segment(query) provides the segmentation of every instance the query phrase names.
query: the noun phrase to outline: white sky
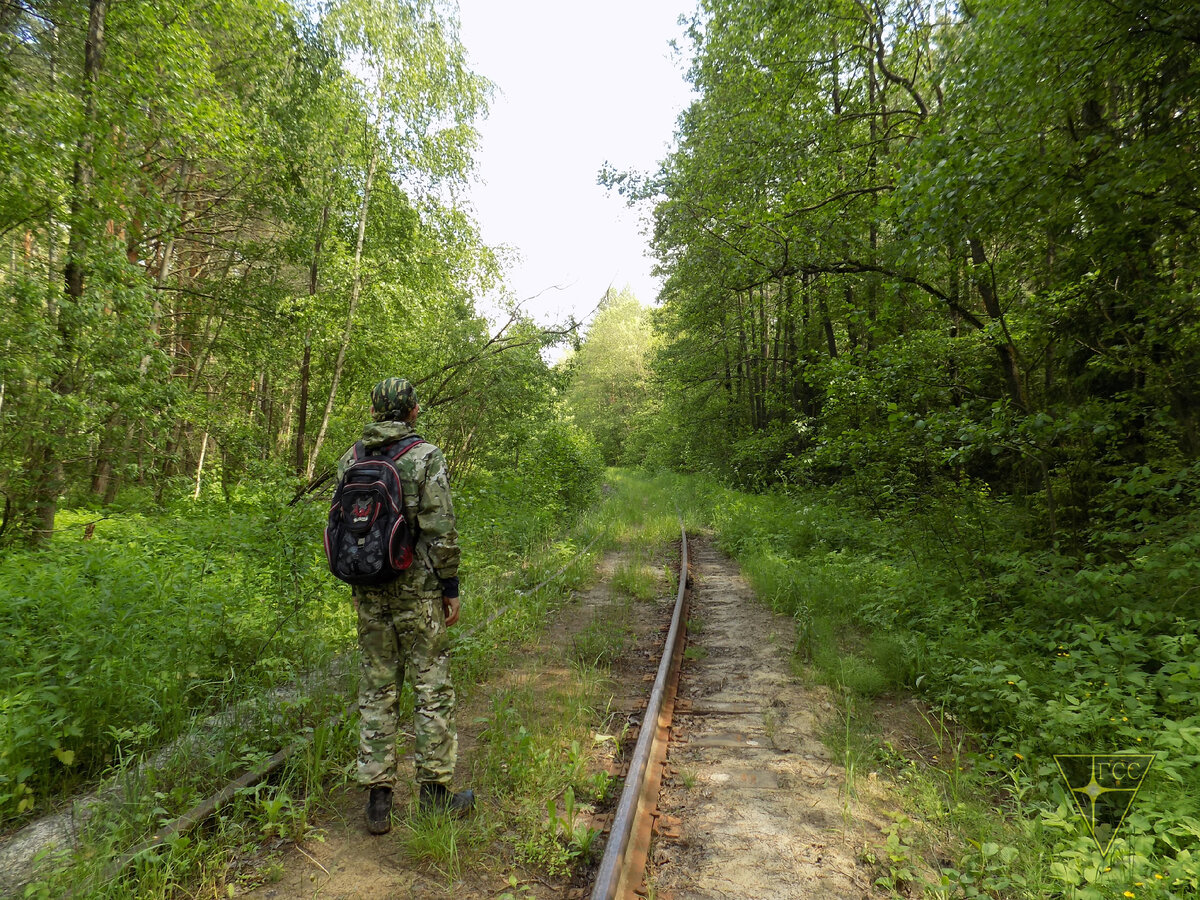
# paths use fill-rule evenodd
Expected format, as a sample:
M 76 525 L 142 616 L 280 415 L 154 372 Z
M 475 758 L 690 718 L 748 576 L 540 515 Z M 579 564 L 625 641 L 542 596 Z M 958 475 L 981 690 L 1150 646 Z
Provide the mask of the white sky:
M 570 0 L 460 0 L 462 38 L 474 70 L 498 85 L 489 117 L 480 124 L 479 182 L 471 195 L 486 244 L 510 246 L 520 254 L 507 279 L 518 300 L 541 295 L 524 306 L 542 324 L 572 314 L 581 319 L 593 310 L 610 284 L 619 289 L 628 285 L 645 305 L 654 302 L 658 290 L 639 213 L 595 182 L 606 160 L 620 170 L 652 171 L 668 151 L 678 113 L 690 102 L 690 89 L 682 76 L 687 60 L 677 60 L 668 42 L 684 35 L 677 18 L 694 10 L 693 0 L 609 0 L 605 3 Z

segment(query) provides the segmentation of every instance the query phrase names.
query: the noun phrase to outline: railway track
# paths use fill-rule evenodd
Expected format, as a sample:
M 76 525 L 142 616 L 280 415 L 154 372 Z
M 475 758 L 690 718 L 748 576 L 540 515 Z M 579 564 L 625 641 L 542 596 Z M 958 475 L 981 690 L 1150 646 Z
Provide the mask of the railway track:
M 686 531 L 681 522 L 681 547 L 679 581 L 675 604 L 661 659 L 647 704 L 634 750 L 631 756 L 623 790 L 613 817 L 608 837 L 591 894 L 592 900 L 611 900 L 618 897 L 629 897 L 642 889 L 670 733 L 687 630 L 689 569 L 688 541 Z
M 801 685 L 791 670 L 794 623 L 771 613 L 756 597 L 736 565 L 717 549 L 684 533 L 678 594 L 670 629 L 604 854 L 591 893 L 592 900 L 635 897 L 653 892 L 659 897 L 865 898 L 877 893 L 861 848 L 881 841 L 886 822 L 869 799 L 874 781 L 857 785 L 819 737 L 836 718 L 833 695 L 825 687 Z M 687 637 L 689 619 L 697 632 Z M 685 642 L 694 648 L 684 660 Z
M 632 898 L 653 888 L 659 896 L 863 897 L 871 894 L 870 877 L 856 858 L 868 825 L 878 837 L 880 830 L 843 792 L 846 777 L 816 737 L 822 729 L 820 707 L 832 708 L 822 689 L 798 686 L 789 669 L 792 621 L 775 617 L 756 599 L 733 563 L 702 539 L 689 538 L 681 521 L 678 587 L 663 647 L 627 766 L 622 793 L 608 821 L 606 845 L 589 892 L 593 900 Z M 115 859 L 99 881 L 109 881 L 141 854 L 151 853 L 169 837 L 195 826 L 227 801 L 238 788 L 266 777 L 299 747 L 289 747 L 126 854 Z M 683 659 L 690 619 L 694 619 L 696 652 Z M 575 887 L 565 896 L 582 898 L 588 890 Z M 705 872 L 715 874 L 720 884 L 704 883 Z

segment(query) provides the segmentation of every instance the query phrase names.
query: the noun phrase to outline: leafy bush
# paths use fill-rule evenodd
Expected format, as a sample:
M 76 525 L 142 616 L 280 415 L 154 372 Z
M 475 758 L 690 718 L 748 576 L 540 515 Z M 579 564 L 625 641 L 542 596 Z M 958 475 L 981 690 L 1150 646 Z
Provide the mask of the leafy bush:
M 597 494 L 604 467 L 600 451 L 594 440 L 580 430 L 565 422 L 555 421 L 550 423 L 530 441 L 522 455 L 523 459 L 516 473 L 530 492 L 542 503 L 551 502 L 560 513 L 577 511 L 592 502 Z
M 320 537 L 327 506 L 320 500 L 289 507 L 283 501 L 290 491 L 265 479 L 256 492 L 240 485 L 227 501 L 215 491 L 196 502 L 184 498 L 161 510 L 138 488 L 104 511 L 61 511 L 48 550 L 8 553 L 0 563 L 0 685 L 0 802 L 0 821 L 29 812 L 56 790 L 98 774 L 121 759 L 157 747 L 179 735 L 193 718 L 292 679 L 354 643 L 347 589 L 327 573 Z M 594 499 L 602 472 L 598 453 L 589 439 L 568 425 L 552 424 L 526 446 L 520 471 L 498 474 L 480 473 L 453 485 L 463 547 L 464 583 L 502 573 Z

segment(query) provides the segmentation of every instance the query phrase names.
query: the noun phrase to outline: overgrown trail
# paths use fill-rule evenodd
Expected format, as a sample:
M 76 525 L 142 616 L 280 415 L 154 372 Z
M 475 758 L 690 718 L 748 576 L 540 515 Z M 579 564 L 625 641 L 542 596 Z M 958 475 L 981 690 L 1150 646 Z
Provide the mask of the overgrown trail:
M 352 784 L 331 793 L 332 805 L 314 819 L 309 837 L 293 845 L 278 842 L 283 855 L 272 862 L 259 861 L 257 869 L 269 882 L 243 895 L 264 900 L 365 900 L 410 897 L 494 898 L 508 890 L 522 897 L 548 900 L 578 893 L 581 876 L 565 877 L 544 871 L 554 845 L 530 843 L 523 805 L 534 799 L 537 820 L 545 820 L 547 799 L 561 806 L 562 784 L 538 778 L 533 770 L 547 764 L 563 773 L 571 764 L 571 734 L 582 738 L 576 759 L 582 770 L 616 769 L 616 738 L 593 742 L 597 723 L 611 726 L 614 735 L 644 700 L 660 649 L 653 642 L 670 614 L 671 602 L 661 581 L 662 596 L 640 600 L 622 596 L 613 583 L 637 555 L 628 549 L 605 553 L 597 567 L 598 581 L 553 615 L 544 632 L 525 645 L 484 684 L 459 688 L 469 698 L 457 711 L 460 749 L 457 783 L 476 787 L 480 804 L 475 816 L 458 826 L 432 828 L 411 814 L 411 743 L 401 763 L 394 830 L 383 838 L 367 835 L 364 822 L 364 794 Z M 511 751 L 526 728 L 535 733 L 553 731 L 557 739 L 539 764 Z M 599 810 L 580 796 L 575 825 L 599 827 Z M 593 653 L 604 654 L 607 674 L 585 659 Z M 513 845 L 528 842 L 527 855 L 542 854 L 538 859 L 525 859 Z
M 362 792 L 352 785 L 333 790 L 297 843 L 278 841 L 278 855 L 252 862 L 250 881 L 267 880 L 248 895 L 265 900 L 419 897 L 494 898 L 505 896 L 545 899 L 585 897 L 603 826 L 619 789 L 608 777 L 628 757 L 670 616 L 672 587 L 666 571 L 675 553 L 659 531 L 639 525 L 599 560 L 596 583 L 576 595 L 510 655 L 498 660 L 488 681 L 469 689 L 459 712 L 460 749 L 459 784 L 479 788 L 480 809 L 462 825 L 432 828 L 409 810 L 411 784 L 401 781 L 394 831 L 376 839 L 364 831 Z M 827 687 L 806 684 L 794 671 L 795 621 L 760 602 L 736 564 L 701 537 L 689 542 L 693 591 L 688 644 L 648 878 L 658 897 L 728 898 L 761 897 L 815 900 L 885 896 L 876 885 L 891 810 L 906 807 L 891 781 L 841 766 L 844 757 L 822 741 L 846 730 L 846 699 Z
M 688 647 L 681 677 L 666 783 L 660 801 L 660 837 L 652 860 L 653 880 L 660 891 L 679 897 L 861 898 L 872 894 L 873 873 L 858 859 L 863 846 L 881 840 L 876 798 L 851 783 L 819 736 L 834 723 L 835 713 L 830 690 L 801 684 L 792 673 L 793 620 L 773 614 L 757 600 L 735 564 L 703 539 L 691 544 L 693 589 Z

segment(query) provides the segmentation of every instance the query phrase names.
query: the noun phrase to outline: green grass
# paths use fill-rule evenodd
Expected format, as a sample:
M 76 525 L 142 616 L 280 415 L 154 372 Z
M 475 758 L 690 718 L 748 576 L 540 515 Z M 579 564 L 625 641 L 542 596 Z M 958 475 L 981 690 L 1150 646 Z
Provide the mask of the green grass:
M 493 799 L 511 854 L 522 867 L 546 878 L 566 879 L 595 857 L 598 834 L 588 818 L 595 805 L 612 801 L 617 784 L 598 764 L 624 738 L 625 716 L 610 709 L 613 690 L 608 667 L 632 645 L 632 621 L 637 605 L 664 594 L 663 570 L 646 562 L 661 557 L 678 535 L 678 520 L 670 491 L 631 473 L 609 470 L 609 497 L 588 520 L 589 528 L 602 529 L 606 537 L 596 546 L 622 552 L 624 561 L 615 568 L 610 601 L 601 611 L 593 612 L 566 649 L 569 666 L 564 673 L 557 650 L 529 669 L 525 681 L 493 689 L 479 738 L 472 777 L 482 793 Z M 552 676 L 537 676 L 545 665 L 556 668 Z
M 445 812 L 424 812 L 417 810 L 415 801 L 399 825 L 399 839 L 403 856 L 412 863 L 429 867 L 440 875 L 447 883 L 447 889 L 460 876 L 465 860 L 489 841 L 488 828 L 480 817 L 457 818 Z
M 608 800 L 613 790 L 612 780 L 595 762 L 598 746 L 593 738 L 607 721 L 606 681 L 596 670 L 579 664 L 566 676 L 558 674 L 551 680 L 500 689 L 491 695 L 491 708 L 481 732 L 474 765 L 473 780 L 496 807 L 495 825 L 504 825 L 507 842 L 520 863 L 553 878 L 567 876 L 590 858 L 595 836 L 580 814 L 590 812 L 592 803 Z
M 678 540 L 680 535 L 678 514 L 676 504 L 679 498 L 671 483 L 622 469 L 609 469 L 606 474 L 606 481 L 612 486 L 612 492 L 602 507 L 600 513 L 610 538 L 609 548 L 617 545 L 656 548 Z
M 641 548 L 637 549 L 631 559 L 619 565 L 613 575 L 611 584 L 614 592 L 643 602 L 652 600 L 664 594 L 664 581 L 662 571 L 644 563 Z
M 632 632 L 630 621 L 631 614 L 628 606 L 619 606 L 594 613 L 587 626 L 571 639 L 571 657 L 582 666 L 606 669 L 623 654 L 631 642 Z

